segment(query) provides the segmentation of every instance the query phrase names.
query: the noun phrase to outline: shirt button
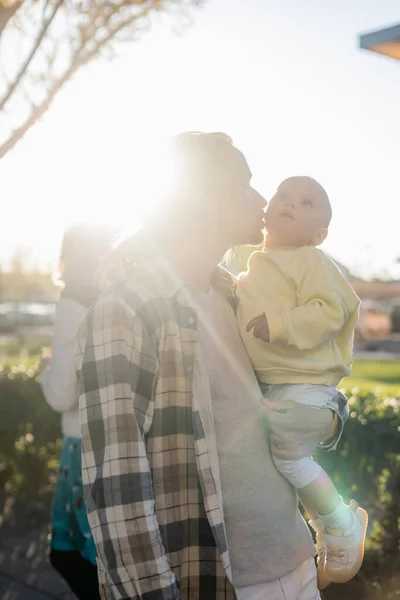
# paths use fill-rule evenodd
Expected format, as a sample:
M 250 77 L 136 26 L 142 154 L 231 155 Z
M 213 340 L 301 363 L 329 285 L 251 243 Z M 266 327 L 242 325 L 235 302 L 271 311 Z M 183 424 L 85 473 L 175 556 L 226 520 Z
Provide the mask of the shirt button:
M 188 319 L 188 323 L 191 325 L 193 325 L 195 323 L 195 319 L 193 317 L 189 317 Z

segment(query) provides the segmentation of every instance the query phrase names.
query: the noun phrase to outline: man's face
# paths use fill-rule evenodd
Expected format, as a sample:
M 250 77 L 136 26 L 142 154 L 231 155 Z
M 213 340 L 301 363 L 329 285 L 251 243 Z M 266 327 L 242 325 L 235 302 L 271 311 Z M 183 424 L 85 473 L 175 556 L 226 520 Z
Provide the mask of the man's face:
M 217 219 L 221 228 L 221 234 L 225 236 L 228 247 L 243 245 L 259 245 L 263 240 L 264 221 L 266 201 L 251 185 L 252 174 L 245 158 L 241 152 L 232 146 L 229 157 L 223 172 L 218 186 L 216 203 L 218 212 Z

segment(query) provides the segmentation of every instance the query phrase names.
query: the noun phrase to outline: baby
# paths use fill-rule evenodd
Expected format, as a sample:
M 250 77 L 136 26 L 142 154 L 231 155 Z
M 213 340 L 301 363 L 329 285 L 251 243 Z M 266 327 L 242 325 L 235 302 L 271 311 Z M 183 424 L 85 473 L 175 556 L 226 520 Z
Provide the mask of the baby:
M 269 204 L 265 218 L 267 234 L 263 252 L 255 252 L 250 258 L 247 271 L 239 277 L 237 292 L 239 302 L 238 317 L 241 333 L 260 385 L 264 397 L 275 400 L 290 400 L 318 409 L 331 407 L 333 398 L 337 395 L 336 387 L 344 376 L 350 374 L 353 336 L 359 309 L 359 299 L 333 262 L 317 247 L 325 240 L 332 213 L 328 196 L 323 187 L 311 177 L 290 177 L 282 183 Z M 349 506 L 345 505 L 330 478 L 309 455 L 297 460 L 284 460 L 273 456 L 277 469 L 298 491 L 302 502 L 312 519 L 311 524 L 317 533 L 318 571 L 318 585 L 322 590 L 331 582 L 346 582 L 357 573 L 363 560 L 365 538 L 368 519 L 367 513 L 352 500 Z

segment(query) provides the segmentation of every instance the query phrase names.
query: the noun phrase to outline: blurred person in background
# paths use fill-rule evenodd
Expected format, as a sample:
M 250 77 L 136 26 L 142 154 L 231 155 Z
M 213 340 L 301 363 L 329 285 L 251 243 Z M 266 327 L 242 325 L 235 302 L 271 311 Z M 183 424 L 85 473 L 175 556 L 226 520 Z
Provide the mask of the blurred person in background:
M 65 232 L 62 244 L 59 265 L 59 279 L 64 285 L 57 307 L 52 339 L 51 351 L 43 356 L 40 367 L 42 389 L 46 400 L 53 409 L 61 413 L 63 441 L 58 477 L 54 496 L 52 518 L 52 535 L 50 561 L 78 598 L 84 600 L 98 600 L 99 596 L 95 548 L 87 517 L 83 496 L 81 472 L 81 435 L 74 351 L 78 328 L 87 310 L 100 293 L 94 279 L 98 268 L 110 251 L 115 232 L 108 228 L 97 228 L 78 224 Z

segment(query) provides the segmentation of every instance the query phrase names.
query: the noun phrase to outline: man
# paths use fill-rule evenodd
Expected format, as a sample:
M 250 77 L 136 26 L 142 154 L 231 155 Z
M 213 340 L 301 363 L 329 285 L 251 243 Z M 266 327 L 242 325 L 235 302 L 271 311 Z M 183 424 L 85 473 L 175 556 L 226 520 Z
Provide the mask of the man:
M 142 232 L 115 251 L 112 266 L 121 268 L 117 280 L 91 309 L 80 330 L 78 365 L 83 446 L 83 476 L 89 519 L 97 548 L 99 577 L 103 600 L 223 600 L 237 597 L 242 600 L 314 600 L 319 598 L 313 559 L 314 544 L 298 510 L 296 492 L 274 468 L 261 415 L 260 391 L 236 326 L 234 280 L 218 265 L 229 247 L 262 242 L 265 201 L 250 185 L 251 172 L 243 155 L 225 134 L 186 133 L 174 138 L 172 149 L 176 173 L 175 187 L 164 206 Z M 332 430 L 333 412 L 318 411 L 287 402 L 283 413 L 272 403 L 267 414 L 271 445 L 278 456 L 292 458 L 308 454 L 318 440 L 326 440 Z M 339 430 L 347 409 L 342 405 L 338 416 Z M 301 448 L 292 439 L 302 439 Z

